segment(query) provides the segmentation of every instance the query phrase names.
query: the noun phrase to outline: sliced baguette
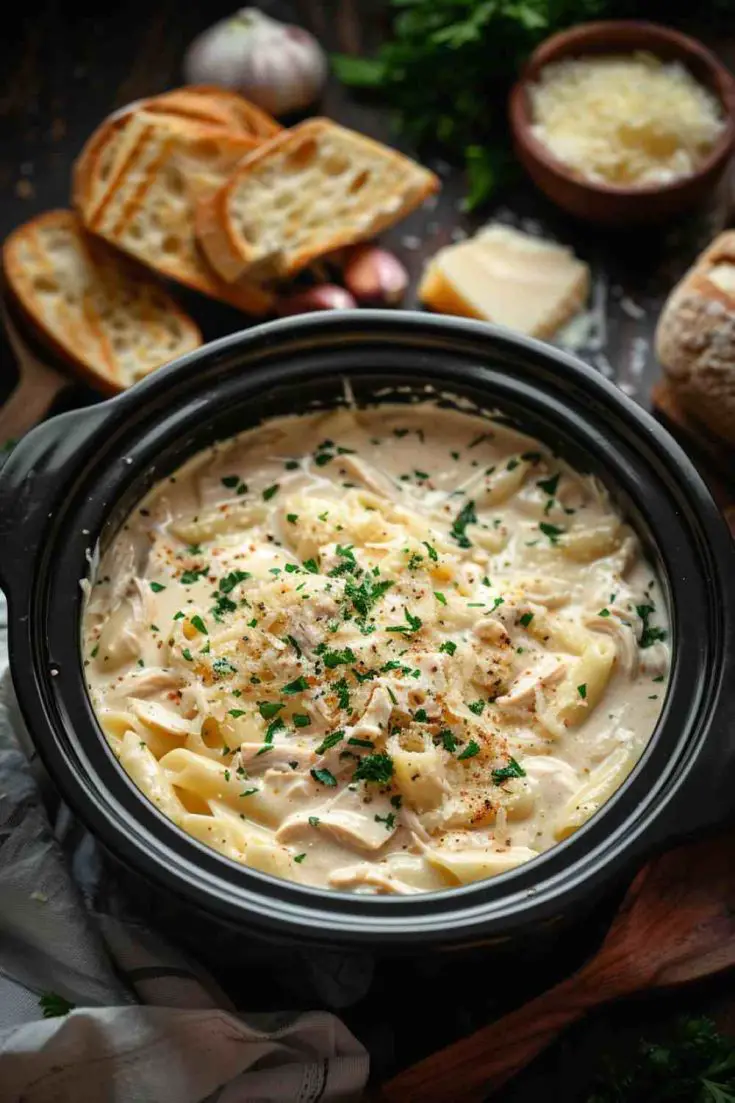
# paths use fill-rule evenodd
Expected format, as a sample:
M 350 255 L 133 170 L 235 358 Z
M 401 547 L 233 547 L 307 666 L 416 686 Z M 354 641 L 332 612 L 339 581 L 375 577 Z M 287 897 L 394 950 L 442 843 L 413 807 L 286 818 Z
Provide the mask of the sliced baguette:
M 105 194 L 109 180 L 125 130 L 137 106 L 129 105 L 105 119 L 88 140 L 74 164 L 72 172 L 72 204 L 85 220 L 91 220 Z
M 251 140 L 250 146 L 243 144 L 244 153 L 283 130 L 276 120 L 244 98 L 229 90 L 211 86 L 185 86 L 161 95 L 129 104 L 105 119 L 85 144 L 74 165 L 72 188 L 72 200 L 75 207 L 90 218 L 104 192 L 121 133 L 132 114 L 139 110 L 168 117 L 188 119 L 209 127 L 219 127 Z
M 197 326 L 145 270 L 86 234 L 79 218 L 73 211 L 60 210 L 44 213 L 15 230 L 3 244 L 3 265 L 9 289 L 27 317 L 49 345 L 95 387 L 106 393 L 117 393 L 160 366 L 200 346 L 203 340 Z
M 251 314 L 262 315 L 270 309 L 273 297 L 250 280 L 228 285 L 211 269 L 196 242 L 194 223 L 196 203 L 218 189 L 252 147 L 253 138 L 217 127 L 208 127 L 193 119 L 161 115 L 139 108 L 127 115 L 113 140 L 114 150 L 104 189 L 100 188 L 95 202 L 82 203 L 80 209 L 86 227 L 161 274 Z M 100 154 L 92 170 L 93 178 L 101 172 Z M 109 154 L 109 145 L 101 149 Z
M 283 129 L 271 116 L 238 94 L 220 87 L 203 85 L 187 85 L 145 101 L 145 109 L 149 112 L 189 118 L 209 126 L 221 126 L 229 130 L 253 138 L 255 144 L 271 138 Z
M 326 119 L 314 118 L 281 133 L 246 157 L 229 179 L 217 192 L 200 200 L 197 213 L 197 236 L 212 266 L 226 281 L 236 281 L 246 275 L 259 280 L 289 277 L 319 257 L 338 248 L 369 238 L 402 218 L 439 187 L 438 177 L 402 154 Z

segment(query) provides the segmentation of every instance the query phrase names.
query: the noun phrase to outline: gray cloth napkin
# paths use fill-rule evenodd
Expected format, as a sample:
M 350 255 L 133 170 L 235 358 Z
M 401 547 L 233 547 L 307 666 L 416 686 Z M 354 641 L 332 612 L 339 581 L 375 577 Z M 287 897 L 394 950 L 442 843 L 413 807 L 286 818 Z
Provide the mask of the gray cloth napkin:
M 5 603 L 0 593 L 0 1103 L 278 1103 L 310 1103 L 358 1099 L 367 1080 L 369 1059 L 365 1050 L 340 1020 L 330 1013 L 244 1015 L 234 1011 L 233 1004 L 205 972 L 115 904 L 115 894 L 100 894 L 109 912 L 92 903 L 96 895 L 84 890 L 102 867 L 95 842 L 63 808 L 52 832 L 30 765 L 15 737 L 21 723 L 7 670 Z M 63 1013 L 46 1019 L 44 1009 Z

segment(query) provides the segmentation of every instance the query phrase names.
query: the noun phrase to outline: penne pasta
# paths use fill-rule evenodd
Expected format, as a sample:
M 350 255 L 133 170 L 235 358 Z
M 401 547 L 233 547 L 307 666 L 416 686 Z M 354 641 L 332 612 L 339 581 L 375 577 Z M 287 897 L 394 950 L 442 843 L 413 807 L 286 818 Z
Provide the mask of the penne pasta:
M 140 502 L 101 559 L 87 587 L 82 643 L 89 694 L 108 744 L 142 794 L 200 843 L 262 874 L 338 891 L 405 895 L 473 883 L 530 861 L 583 826 L 626 779 L 655 728 L 666 687 L 670 652 L 663 594 L 632 533 L 597 479 L 577 472 L 541 444 L 502 423 L 424 402 L 308 414 L 269 422 L 197 455 Z

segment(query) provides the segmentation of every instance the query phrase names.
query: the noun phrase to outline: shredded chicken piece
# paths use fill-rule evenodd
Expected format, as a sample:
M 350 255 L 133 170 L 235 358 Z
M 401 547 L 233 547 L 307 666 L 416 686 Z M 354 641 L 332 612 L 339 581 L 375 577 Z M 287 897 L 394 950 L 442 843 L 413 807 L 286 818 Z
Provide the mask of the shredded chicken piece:
M 353 455 L 344 455 L 339 457 L 341 467 L 345 469 L 350 476 L 360 482 L 369 490 L 379 496 L 388 498 L 394 501 L 397 500 L 399 492 L 397 488 L 390 479 L 366 461 Z
M 147 697 L 160 691 L 178 688 L 182 683 L 181 678 L 169 670 L 162 668 L 151 667 L 144 670 L 133 671 L 123 677 L 114 688 L 113 692 L 115 697 Z
M 495 704 L 502 709 L 510 709 L 530 711 L 535 707 L 537 689 L 547 688 L 556 685 L 563 677 L 566 669 L 564 663 L 556 661 L 553 656 L 545 656 L 537 669 L 529 673 L 525 673 L 515 681 L 506 694 L 496 699 Z
M 403 895 L 416 894 L 419 890 L 395 878 L 383 873 L 377 868 L 367 863 L 361 863 L 351 866 L 343 867 L 333 871 L 329 876 L 329 884 L 333 887 L 341 889 L 355 888 L 362 886 L 373 886 L 382 892 Z

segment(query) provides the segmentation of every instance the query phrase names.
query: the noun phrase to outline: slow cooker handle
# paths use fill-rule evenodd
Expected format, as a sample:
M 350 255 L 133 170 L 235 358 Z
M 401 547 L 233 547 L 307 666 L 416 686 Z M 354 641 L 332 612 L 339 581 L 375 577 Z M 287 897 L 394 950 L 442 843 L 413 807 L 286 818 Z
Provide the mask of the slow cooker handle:
M 30 584 L 33 567 L 42 536 L 61 494 L 85 450 L 85 446 L 107 416 L 108 402 L 62 414 L 42 423 L 22 438 L 7 457 L 0 471 L 0 586 L 11 600 L 25 586 Z

